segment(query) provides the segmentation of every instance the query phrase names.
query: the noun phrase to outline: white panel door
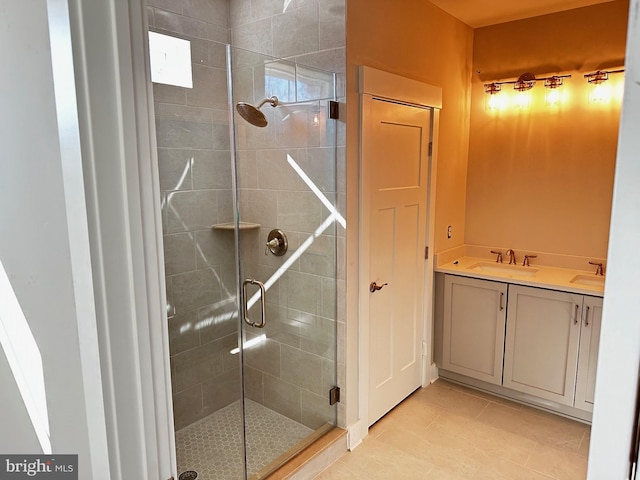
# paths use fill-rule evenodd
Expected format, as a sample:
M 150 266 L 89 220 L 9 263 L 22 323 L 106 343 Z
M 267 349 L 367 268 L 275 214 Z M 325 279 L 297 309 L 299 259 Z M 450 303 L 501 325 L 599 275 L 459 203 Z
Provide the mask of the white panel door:
M 445 277 L 443 341 L 443 369 L 498 385 L 502 384 L 507 285 L 503 283 L 448 275 Z
M 593 411 L 595 389 L 596 371 L 598 356 L 601 325 L 603 298 L 585 296 L 583 304 L 583 314 L 580 341 L 577 378 L 576 383 L 575 407 L 585 410 Z
M 368 180 L 369 201 L 366 209 L 369 241 L 369 278 L 361 279 L 368 284 L 375 282 L 384 288 L 369 293 L 369 426 L 376 421 L 421 385 L 421 344 L 423 324 L 424 279 L 427 214 L 427 186 L 429 166 L 428 146 L 430 137 L 430 110 L 374 99 L 371 103 L 370 122 L 363 131 L 363 171 L 363 178 Z
M 573 406 L 580 330 L 582 296 L 570 293 L 521 286 L 509 285 L 508 291 L 509 295 L 505 347 L 504 386 L 509 388 L 541 397 L 566 405 Z

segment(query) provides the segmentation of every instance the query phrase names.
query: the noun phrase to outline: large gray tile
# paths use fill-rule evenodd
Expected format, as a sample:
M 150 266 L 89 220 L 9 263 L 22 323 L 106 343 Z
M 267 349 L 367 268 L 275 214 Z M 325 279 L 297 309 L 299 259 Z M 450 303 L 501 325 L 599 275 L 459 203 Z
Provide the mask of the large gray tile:
M 198 331 L 194 328 L 197 322 L 197 318 L 196 311 L 192 311 L 181 315 L 175 315 L 168 318 L 169 334 L 169 339 L 170 355 L 173 356 L 196 347 L 200 345 L 200 337 Z
M 238 151 L 236 154 L 238 173 L 238 187 L 246 189 L 248 188 L 253 189 L 257 188 L 258 184 L 258 176 L 257 155 L 256 151 L 249 151 L 246 150 L 242 151 Z M 261 169 L 259 173 L 263 173 Z
M 306 426 L 315 430 L 327 423 L 336 424 L 336 406 L 329 405 L 329 392 L 323 395 L 317 395 L 302 389 L 301 394 L 301 423 Z
M 200 190 L 196 191 L 174 192 L 167 194 L 167 201 L 165 206 L 167 215 L 167 224 L 166 233 L 172 233 L 184 231 L 191 231 L 208 229 L 213 225 L 217 223 L 217 193 L 213 190 Z
M 178 120 L 178 119 L 160 117 L 156 119 L 157 137 L 158 147 L 177 148 L 210 149 L 214 148 L 214 139 L 211 124 Z
M 209 108 L 203 107 L 166 103 L 156 103 L 156 116 L 170 118 L 176 120 L 190 121 L 200 123 L 210 124 L 213 120 L 213 110 Z
M 231 164 L 231 154 L 229 151 L 219 150 L 212 151 L 202 150 L 194 151 L 193 170 L 193 189 L 218 189 L 231 188 L 232 183 Z
M 182 313 L 214 303 L 220 299 L 220 286 L 219 281 L 213 269 L 204 269 L 177 275 L 171 277 L 173 290 L 174 304 L 176 313 Z
M 317 394 L 322 394 L 322 358 L 301 350 L 284 345 L 281 345 L 281 373 L 280 378 L 285 381 Z
M 160 9 L 154 10 L 155 27 L 165 31 L 188 35 L 200 38 L 208 38 L 208 24 L 203 21 L 191 18 L 171 12 Z
M 330 236 L 325 236 L 321 235 L 315 239 L 313 243 L 305 253 L 300 258 L 300 271 L 303 272 L 328 277 L 335 277 L 336 273 L 336 237 Z
M 232 44 L 236 47 L 267 55 L 272 55 L 273 51 L 272 25 L 270 17 L 265 19 L 242 25 L 232 29 L 231 34 L 232 40 Z
M 218 410 L 240 399 L 241 393 L 240 368 L 236 368 L 203 383 L 202 387 L 203 397 L 203 407 L 213 411 Z
M 316 195 L 311 192 L 301 192 L 277 191 L 277 223 L 280 228 L 286 231 L 294 231 L 312 233 L 325 221 L 329 214 Z
M 280 58 L 318 51 L 319 47 L 319 27 L 318 4 L 312 4 L 298 9 L 294 9 L 273 17 L 273 55 Z
M 346 19 L 345 10 L 345 0 L 319 0 L 319 50 L 324 50 L 333 48 L 346 46 L 345 23 Z
M 303 65 L 307 65 L 311 67 L 316 67 L 326 71 L 340 73 L 344 73 L 346 66 L 346 49 L 343 47 L 339 47 L 334 49 L 300 55 L 296 56 L 296 62 Z
M 336 301 L 337 293 L 337 283 L 335 279 L 331 278 L 322 278 L 322 301 L 321 314 L 325 317 L 334 320 L 336 319 L 336 313 L 337 305 Z
M 236 304 L 235 298 L 227 302 L 218 302 L 218 304 L 205 306 L 197 311 L 197 327 L 203 344 L 224 338 L 236 334 L 239 327 L 236 311 Z
M 321 286 L 321 277 L 295 272 L 288 272 L 287 277 L 287 305 L 289 308 L 316 315 L 320 311 L 322 295 Z
M 302 414 L 301 407 L 301 389 L 270 375 L 264 375 L 264 403 L 267 407 L 280 413 L 293 420 L 300 422 Z
M 254 190 L 242 189 L 240 192 L 240 219 L 243 221 L 257 223 L 266 228 L 276 228 L 278 221 L 277 208 L 278 202 L 278 198 L 273 192 Z
M 193 150 L 179 149 L 172 149 L 158 148 L 158 162 L 160 186 L 161 190 L 171 191 L 178 190 L 188 190 L 192 189 L 192 183 L 191 166 L 193 154 Z
M 224 121 L 216 121 L 214 118 L 214 122 L 212 126 L 212 134 L 213 146 L 214 150 L 219 150 L 230 151 L 230 135 L 228 122 L 225 117 Z
M 264 401 L 263 376 L 263 373 L 260 371 L 246 365 L 244 367 L 244 384 L 245 392 L 248 398 L 263 405 Z
M 183 0 L 183 8 L 182 12 L 185 16 L 206 21 L 206 22 L 218 25 L 224 28 L 228 28 L 228 1 L 224 0 Z
M 221 356 L 220 352 L 212 352 L 208 350 L 206 346 L 200 346 L 179 354 L 173 357 L 173 361 L 175 366 L 175 388 L 177 392 L 181 392 L 187 389 L 203 382 L 223 373 L 224 369 L 221 360 Z
M 180 233 L 178 234 L 163 235 L 164 250 L 165 268 L 166 275 L 172 275 L 189 271 L 196 269 L 195 250 L 193 235 L 189 233 Z
M 202 408 L 202 392 L 201 385 L 196 385 L 173 396 L 173 402 L 174 422 L 176 430 L 182 428 L 198 419 L 201 414 Z
M 276 377 L 280 377 L 281 367 L 281 357 L 280 359 L 281 345 L 277 342 L 267 339 L 259 344 L 246 349 L 244 353 L 246 365 L 254 368 L 262 372 L 267 373 Z
M 289 190 L 298 191 L 303 189 L 304 185 L 300 177 L 288 162 L 288 154 L 293 158 L 304 155 L 299 151 L 277 150 L 261 150 L 256 153 L 256 162 L 259 173 L 258 178 L 258 188 L 269 190 Z
M 159 8 L 180 14 L 182 11 L 182 0 L 148 0 L 147 5 L 154 7 Z
M 295 158 L 296 162 L 309 178 L 312 183 L 323 193 L 332 192 L 336 192 L 336 167 L 337 163 L 336 150 L 334 147 L 321 147 L 319 148 L 310 148 L 305 151 L 306 155 Z M 323 102 L 322 109 L 326 110 L 327 106 Z M 310 188 L 306 185 L 305 188 Z
M 219 230 L 203 230 L 195 232 L 197 262 L 197 267 L 202 268 L 208 266 L 212 267 L 224 264 L 229 264 L 233 263 L 235 253 L 234 238 L 233 231 Z
M 186 88 L 158 83 L 153 83 L 153 93 L 154 101 L 170 104 L 186 104 L 186 94 L 187 90 Z
M 187 91 L 186 100 L 188 105 L 218 109 L 223 109 L 228 105 L 226 72 L 225 68 L 211 67 L 204 65 L 193 65 L 193 88 Z

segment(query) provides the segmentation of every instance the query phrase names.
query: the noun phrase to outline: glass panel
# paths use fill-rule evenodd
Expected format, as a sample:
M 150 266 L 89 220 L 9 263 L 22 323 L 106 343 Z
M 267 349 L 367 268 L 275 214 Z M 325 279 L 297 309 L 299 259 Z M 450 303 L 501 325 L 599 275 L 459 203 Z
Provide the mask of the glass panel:
M 172 35 L 189 44 L 187 67 L 193 83 L 185 86 L 153 83 L 162 210 L 169 335 L 178 474 L 196 470 L 198 478 L 233 479 L 244 478 L 244 433 L 241 394 L 241 356 L 238 352 L 239 326 L 233 204 L 234 194 L 232 159 L 230 148 L 227 76 L 225 45 L 171 31 L 168 25 L 180 26 L 178 21 L 167 23 L 161 32 L 165 35 Z M 163 69 L 180 62 L 172 62 L 167 52 Z M 167 11 L 165 16 L 181 17 Z
M 268 124 L 263 127 L 256 126 L 241 117 L 234 107 L 235 155 L 238 175 L 237 183 L 241 280 L 246 282 L 247 315 L 249 322 L 260 324 L 262 320 L 261 297 L 257 282 L 264 284 L 265 325 L 262 329 L 243 322 L 243 365 L 247 475 L 262 478 L 336 422 L 336 406 L 329 405 L 329 391 L 336 383 L 336 224 L 345 222 L 336 209 L 336 121 L 328 119 L 328 101 L 334 97 L 334 74 L 230 47 L 231 56 L 232 103 L 244 102 L 257 107 L 264 100 L 277 95 L 279 104 L 264 103 L 258 111 L 250 107 L 248 118 L 252 120 L 263 114 Z M 267 248 L 273 230 L 280 230 L 287 237 L 287 252 L 277 256 Z M 277 240 L 270 245 L 276 250 L 280 245 Z

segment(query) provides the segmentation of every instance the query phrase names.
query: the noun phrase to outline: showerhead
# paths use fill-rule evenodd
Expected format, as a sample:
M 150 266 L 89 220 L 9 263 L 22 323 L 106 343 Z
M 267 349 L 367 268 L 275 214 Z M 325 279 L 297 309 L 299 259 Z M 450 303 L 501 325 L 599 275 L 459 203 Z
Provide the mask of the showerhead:
M 277 96 L 272 96 L 271 98 L 265 99 L 259 103 L 257 107 L 245 102 L 237 102 L 236 109 L 240 116 L 253 125 L 259 127 L 263 127 L 267 126 L 268 122 L 264 114 L 259 110 L 265 103 L 269 103 L 272 107 L 276 107 L 279 102 Z

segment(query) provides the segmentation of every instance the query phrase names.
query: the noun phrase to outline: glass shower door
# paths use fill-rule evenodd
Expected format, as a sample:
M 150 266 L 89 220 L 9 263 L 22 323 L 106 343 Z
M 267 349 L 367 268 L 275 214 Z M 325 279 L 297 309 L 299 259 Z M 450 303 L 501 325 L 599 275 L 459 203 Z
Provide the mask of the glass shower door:
M 336 124 L 329 116 L 329 102 L 334 99 L 335 77 L 329 72 L 228 47 L 229 97 L 233 120 L 231 148 L 234 159 L 238 289 L 241 308 L 241 344 L 245 455 L 247 478 L 263 478 L 336 423 L 336 405 L 330 403 L 330 391 L 336 384 L 336 236 L 344 220 L 336 208 Z

